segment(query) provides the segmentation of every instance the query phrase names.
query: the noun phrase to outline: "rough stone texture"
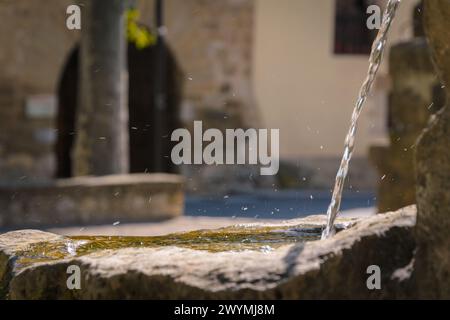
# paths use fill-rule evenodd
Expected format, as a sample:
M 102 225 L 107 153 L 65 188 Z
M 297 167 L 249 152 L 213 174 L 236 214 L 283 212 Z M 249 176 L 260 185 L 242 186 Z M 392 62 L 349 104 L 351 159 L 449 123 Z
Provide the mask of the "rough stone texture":
M 399 283 L 398 276 L 411 262 L 415 245 L 412 234 L 416 213 L 415 207 L 409 207 L 396 212 L 372 217 L 358 222 L 352 227 L 339 233 L 331 239 L 288 245 L 269 252 L 249 251 L 216 253 L 171 247 L 111 250 L 100 251 L 81 257 L 48 263 L 36 263 L 20 271 L 15 264 L 10 271 L 9 299 L 100 299 L 111 298 L 208 299 L 227 298 L 242 299 L 295 299 L 364 298 L 371 299 L 405 297 L 414 297 L 414 292 L 410 292 L 407 279 Z M 80 266 L 82 274 L 82 289 L 70 291 L 66 288 L 67 267 L 74 264 Z M 366 288 L 367 267 L 375 264 L 381 267 L 382 290 L 371 291 Z M 7 239 L 22 237 L 13 232 L 1 236 Z M 0 252 L 5 250 L 0 243 Z
M 69 224 L 87 224 L 142 221 L 162 220 L 182 215 L 184 208 L 184 201 L 183 180 L 180 176 L 167 174 L 136 174 L 99 177 L 86 177 L 61 180 L 57 180 L 51 183 L 31 186 L 23 185 L 0 187 L 0 227 L 12 227 L 61 226 Z
M 170 45 L 174 52 L 188 80 L 185 88 L 185 114 L 189 119 L 189 113 L 197 119 L 201 116 L 205 116 L 204 110 L 226 112 L 227 118 L 221 118 L 223 123 L 237 116 L 243 127 L 259 127 L 261 123 L 254 98 L 252 83 L 254 16 L 255 0 L 231 0 L 215 1 L 193 0 L 187 1 L 165 0 L 167 14 L 166 19 L 169 30 L 167 37 Z M 151 1 L 139 0 L 138 4 L 142 10 L 144 21 L 153 21 L 153 6 Z
M 418 211 L 418 221 L 416 231 L 417 235 L 418 249 L 416 261 L 415 275 L 422 298 L 450 298 L 450 107 L 447 98 L 447 104 L 432 120 L 429 126 L 422 136 L 418 145 L 416 156 Z M 448 96 L 450 92 L 450 0 L 425 0 L 425 27 L 436 67 Z
M 414 150 L 417 139 L 427 125 L 430 115 L 440 109 L 444 103 L 442 97 L 444 93 L 438 80 L 431 60 L 429 48 L 425 37 L 417 37 L 406 42 L 395 45 L 391 49 L 389 62 L 392 87 L 389 98 L 388 117 L 389 138 L 390 142 L 389 146 L 380 146 L 372 147 L 370 151 L 370 157 L 379 172 L 378 187 L 378 206 L 379 212 L 384 212 L 396 210 L 402 207 L 416 203 L 416 196 L 414 166 Z M 416 23 L 416 29 L 421 25 Z
M 62 237 L 51 233 L 34 230 L 22 230 L 0 235 L 0 298 L 4 297 L 7 294 L 9 283 L 13 275 L 14 264 L 16 259 L 16 253 L 24 249 L 28 246 L 35 243 L 50 241 L 53 241 Z

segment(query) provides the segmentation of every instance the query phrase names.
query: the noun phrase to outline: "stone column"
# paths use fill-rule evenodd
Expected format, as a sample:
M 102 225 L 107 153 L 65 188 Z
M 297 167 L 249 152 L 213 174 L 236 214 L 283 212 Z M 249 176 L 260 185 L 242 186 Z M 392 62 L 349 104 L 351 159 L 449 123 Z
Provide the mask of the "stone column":
M 408 205 L 416 204 L 416 178 L 414 170 L 415 154 L 414 150 L 416 142 L 426 126 L 431 115 L 441 108 L 444 104 L 442 96 L 445 96 L 431 59 L 428 43 L 424 35 L 422 19 L 423 15 L 423 6 L 419 5 L 414 10 L 414 38 L 391 47 L 389 61 L 389 72 L 392 85 L 389 95 L 388 112 L 388 126 L 390 142 L 389 146 L 373 146 L 370 150 L 370 157 L 379 172 L 378 193 L 378 208 L 381 213 L 397 210 Z
M 89 175 L 103 175 L 127 173 L 129 164 L 128 137 L 128 78 L 126 60 L 125 16 L 124 12 L 126 0 L 86 0 L 84 4 L 82 15 L 82 30 L 80 55 L 79 100 L 76 129 L 75 147 L 72 155 L 74 166 L 74 176 Z
M 450 298 L 450 108 L 448 98 L 450 94 L 450 0 L 425 0 L 424 17 L 425 28 L 435 66 L 447 94 L 447 102 L 445 107 L 436 114 L 422 136 L 417 149 L 416 158 L 418 215 L 416 231 L 418 250 L 416 254 L 415 275 L 419 297 L 424 298 Z

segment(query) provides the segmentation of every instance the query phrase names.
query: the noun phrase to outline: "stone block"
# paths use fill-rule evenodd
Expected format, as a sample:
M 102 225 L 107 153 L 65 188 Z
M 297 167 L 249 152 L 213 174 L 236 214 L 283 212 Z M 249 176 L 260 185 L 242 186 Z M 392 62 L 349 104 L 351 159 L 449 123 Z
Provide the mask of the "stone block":
M 433 66 L 430 54 L 430 49 L 425 38 L 416 38 L 409 41 L 398 44 L 392 47 L 390 55 L 390 76 L 392 80 L 392 89 L 389 96 L 388 115 L 388 125 L 390 142 L 389 146 L 373 146 L 370 150 L 369 156 L 377 169 L 379 177 L 378 181 L 378 212 L 384 212 L 396 210 L 402 207 L 416 203 L 416 196 L 414 162 L 414 155 L 417 139 L 427 125 L 430 115 L 442 107 L 438 92 L 442 91 Z
M 429 125 L 422 135 L 418 144 L 416 155 L 418 220 L 416 229 L 418 248 L 416 263 L 416 278 L 421 291 L 421 298 L 450 299 L 450 107 L 448 97 L 450 97 L 450 48 L 449 44 L 450 34 L 450 0 L 425 0 L 424 23 L 437 73 L 447 94 L 446 106 L 432 118 Z
M 68 238 L 53 236 L 35 231 L 17 231 L 0 235 L 0 253 L 4 258 L 0 267 L 3 271 L 4 285 L 9 299 L 345 299 L 413 298 L 415 294 L 410 283 L 408 268 L 413 258 L 415 244 L 412 231 L 415 224 L 416 207 L 408 207 L 400 211 L 359 220 L 338 221 L 344 229 L 331 239 L 317 241 L 325 222 L 325 215 L 294 220 L 276 225 L 241 225 L 220 230 L 191 232 L 192 233 L 137 239 L 80 238 L 76 237 Z M 81 290 L 71 290 L 67 288 L 67 268 L 71 265 L 79 265 L 81 273 Z M 381 268 L 381 290 L 371 290 L 367 287 L 368 269 L 372 264 Z M 49 237 L 36 244 L 31 244 L 24 251 L 20 244 L 34 242 L 36 237 Z M 5 261 L 10 261 L 9 267 L 5 269 Z M 246 238 L 255 240 L 245 242 Z
M 57 226 L 77 224 L 81 225 L 105 223 L 143 221 L 157 221 L 182 215 L 184 208 L 184 202 L 183 179 L 178 175 L 164 174 L 134 174 L 132 175 L 118 175 L 99 177 L 83 177 L 53 181 L 33 185 L 25 181 L 21 184 L 0 186 L 0 207 L 2 211 L 0 215 L 0 227 L 7 228 L 18 227 Z

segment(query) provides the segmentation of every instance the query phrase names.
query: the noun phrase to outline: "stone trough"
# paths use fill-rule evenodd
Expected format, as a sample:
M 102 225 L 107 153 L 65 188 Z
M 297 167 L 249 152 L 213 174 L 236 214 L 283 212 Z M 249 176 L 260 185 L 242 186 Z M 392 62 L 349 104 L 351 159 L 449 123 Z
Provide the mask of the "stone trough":
M 342 230 L 333 238 L 326 240 L 318 240 L 325 223 L 325 216 L 314 216 L 278 224 L 242 225 L 223 229 L 199 231 L 159 237 L 65 237 L 34 230 L 15 231 L 0 235 L 0 290 L 2 298 L 15 299 L 268 299 L 386 298 L 409 297 L 409 273 L 406 268 L 413 259 L 415 244 L 412 232 L 416 219 L 416 207 L 408 207 L 399 211 L 363 219 L 341 219 L 337 222 Z M 375 264 L 381 268 L 381 290 L 370 290 L 367 285 L 367 268 Z M 81 290 L 71 290 L 67 288 L 68 266 L 79 266 L 81 275 Z

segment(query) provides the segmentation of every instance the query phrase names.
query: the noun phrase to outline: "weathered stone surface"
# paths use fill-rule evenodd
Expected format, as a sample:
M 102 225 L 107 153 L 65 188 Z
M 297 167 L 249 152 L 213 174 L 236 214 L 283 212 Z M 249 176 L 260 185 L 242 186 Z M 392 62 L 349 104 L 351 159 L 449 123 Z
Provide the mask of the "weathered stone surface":
M 87 177 L 59 180 L 46 184 L 32 185 L 0 186 L 0 227 L 6 228 L 15 227 L 60 226 L 71 224 L 88 224 L 141 221 L 154 221 L 171 218 L 182 215 L 184 206 L 183 178 L 177 175 L 165 174 L 134 174 L 130 175 L 118 175 L 99 177 Z
M 389 146 L 381 146 L 371 147 L 370 156 L 379 173 L 378 202 L 379 213 L 396 210 L 402 207 L 416 203 L 416 195 L 414 165 L 414 150 L 417 139 L 427 125 L 430 115 L 438 110 L 444 105 L 440 98 L 442 94 L 441 84 L 436 77 L 436 73 L 432 64 L 429 47 L 425 38 L 419 37 L 393 46 L 390 53 L 390 75 L 392 82 L 392 87 L 389 98 Z
M 82 256 L 32 264 L 22 270 L 15 264 L 9 292 L 9 299 L 42 299 L 157 298 L 214 299 L 218 298 L 295 299 L 318 298 L 383 298 L 406 297 L 408 280 L 400 281 L 391 277 L 401 273 L 396 270 L 406 268 L 411 262 L 415 245 L 412 235 L 416 212 L 415 207 L 408 207 L 397 212 L 372 217 L 362 220 L 328 240 L 307 242 L 285 245 L 273 250 L 253 250 L 212 252 L 172 246 L 151 248 L 127 248 L 116 250 L 101 250 Z M 369 265 L 377 265 L 381 268 L 382 290 L 369 291 L 366 285 L 367 275 L 366 270 Z M 81 290 L 68 290 L 66 286 L 67 275 L 66 270 L 69 265 L 77 265 L 81 268 L 82 276 Z M 309 218 L 308 223 L 315 219 Z
M 17 253 L 27 248 L 29 245 L 41 242 L 49 242 L 62 238 L 60 236 L 50 233 L 34 230 L 24 230 L 3 234 L 0 235 L 0 298 L 4 298 L 7 293 L 9 283 L 14 273 L 14 265 L 17 257 Z
M 418 209 L 417 237 L 418 247 L 416 262 L 415 275 L 422 298 L 450 298 L 450 107 L 447 99 L 447 104 L 432 120 L 429 126 L 422 136 L 418 145 L 416 157 Z M 447 98 L 450 96 L 450 0 L 425 0 L 425 28 L 438 74 L 447 93 Z

